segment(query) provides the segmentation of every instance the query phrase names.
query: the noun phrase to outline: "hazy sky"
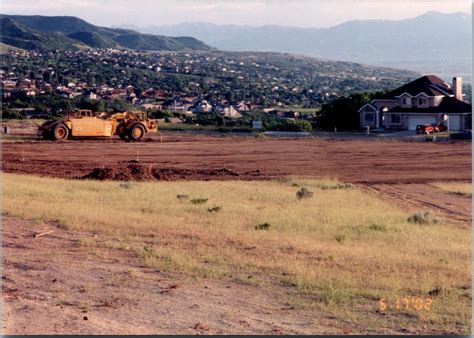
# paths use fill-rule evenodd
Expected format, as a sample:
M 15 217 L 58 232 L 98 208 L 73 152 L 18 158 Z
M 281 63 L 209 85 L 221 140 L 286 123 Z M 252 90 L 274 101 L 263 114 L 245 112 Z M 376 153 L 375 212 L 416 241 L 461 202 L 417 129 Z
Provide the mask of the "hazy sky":
M 413 17 L 429 11 L 437 11 L 445 13 L 464 12 L 471 14 L 471 0 L 0 0 L 0 11 L 5 14 L 42 15 L 66 15 L 77 16 L 91 23 L 102 26 L 123 25 L 134 25 L 142 27 L 149 25 L 165 25 L 186 22 L 208 22 L 220 24 L 232 24 L 257 26 L 266 25 L 296 26 L 305 27 L 328 27 L 345 21 L 359 19 L 400 19 Z

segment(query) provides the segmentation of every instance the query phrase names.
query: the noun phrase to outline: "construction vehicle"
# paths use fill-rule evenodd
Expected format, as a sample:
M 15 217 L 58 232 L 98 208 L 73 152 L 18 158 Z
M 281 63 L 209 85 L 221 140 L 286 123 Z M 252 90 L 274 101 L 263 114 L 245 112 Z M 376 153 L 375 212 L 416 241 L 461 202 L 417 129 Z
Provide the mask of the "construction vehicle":
M 70 137 L 110 137 L 117 135 L 124 140 L 139 141 L 148 133 L 153 132 L 157 132 L 157 126 L 156 121 L 147 117 L 146 113 L 137 111 L 131 112 L 122 112 L 109 114 L 105 112 L 93 112 L 90 110 L 80 110 L 65 114 L 63 118 L 57 120 L 49 121 L 38 127 L 37 135 L 45 139 L 54 140 L 64 140 Z

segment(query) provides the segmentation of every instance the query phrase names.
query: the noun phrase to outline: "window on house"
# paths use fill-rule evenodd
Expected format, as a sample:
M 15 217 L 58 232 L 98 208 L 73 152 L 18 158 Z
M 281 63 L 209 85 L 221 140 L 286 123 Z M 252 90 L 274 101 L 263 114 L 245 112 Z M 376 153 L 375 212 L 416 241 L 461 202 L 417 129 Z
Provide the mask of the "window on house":
M 406 98 L 402 98 L 402 104 L 405 105 L 407 104 L 407 102 Z
M 373 122 L 374 120 L 374 113 L 365 113 L 365 122 Z
M 394 124 L 400 124 L 401 119 L 399 114 L 391 114 L 391 123 Z
M 419 98 L 418 101 L 418 105 L 425 105 L 426 103 L 426 99 L 424 98 Z

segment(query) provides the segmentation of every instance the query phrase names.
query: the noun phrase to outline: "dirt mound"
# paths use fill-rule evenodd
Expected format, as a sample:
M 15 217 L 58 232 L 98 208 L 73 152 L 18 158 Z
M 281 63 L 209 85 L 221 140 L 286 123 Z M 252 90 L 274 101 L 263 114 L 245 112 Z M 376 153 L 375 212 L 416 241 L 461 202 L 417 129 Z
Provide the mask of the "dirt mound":
M 138 164 L 132 164 L 125 166 L 96 168 L 86 175 L 79 178 L 83 179 L 104 180 L 129 181 L 144 181 L 163 180 L 167 181 L 184 180 L 209 180 L 244 179 L 257 178 L 263 176 L 259 170 L 240 173 L 235 172 L 226 168 L 202 170 L 197 169 L 167 168 L 154 168 L 149 164 L 140 165 Z
M 152 173 L 150 166 L 145 166 L 133 164 L 121 168 L 109 167 L 95 168 L 92 172 L 80 178 L 83 179 L 106 180 L 133 181 L 147 181 L 155 179 Z

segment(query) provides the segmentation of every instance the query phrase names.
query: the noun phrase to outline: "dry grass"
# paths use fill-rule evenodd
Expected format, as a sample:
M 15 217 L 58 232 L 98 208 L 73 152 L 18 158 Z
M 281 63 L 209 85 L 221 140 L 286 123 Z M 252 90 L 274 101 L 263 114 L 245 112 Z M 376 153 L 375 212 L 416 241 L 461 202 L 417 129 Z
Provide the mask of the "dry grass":
M 382 327 L 400 327 L 424 325 L 434 332 L 470 333 L 471 323 L 471 272 L 470 231 L 441 222 L 428 227 L 407 222 L 411 214 L 354 187 L 344 187 L 336 182 L 297 179 L 263 182 L 171 182 L 137 183 L 124 190 L 118 182 L 73 181 L 8 174 L 4 174 L 4 214 L 40 221 L 55 221 L 64 228 L 108 235 L 107 241 L 100 238 L 83 240 L 81 244 L 136 252 L 145 264 L 172 273 L 176 272 L 195 278 L 223 278 L 270 288 L 287 288 L 290 301 L 294 306 L 324 308 L 327 312 L 346 320 L 357 322 L 370 331 Z M 389 316 L 378 313 L 378 298 L 393 300 L 407 296 L 425 296 L 434 289 L 444 290 L 434 297 L 431 311 L 389 310 Z M 299 199 L 295 195 L 302 185 L 314 193 L 311 198 Z M 220 212 L 208 212 L 209 206 L 220 205 Z M 209 199 L 203 204 L 192 204 L 192 199 Z M 263 231 L 255 228 L 266 223 L 271 225 Z M 177 199 L 178 194 L 189 196 L 189 200 Z
M 448 192 L 454 194 L 470 198 L 472 197 L 472 184 L 468 183 L 448 183 L 442 182 L 444 183 L 432 183 L 431 185 L 435 187 Z

